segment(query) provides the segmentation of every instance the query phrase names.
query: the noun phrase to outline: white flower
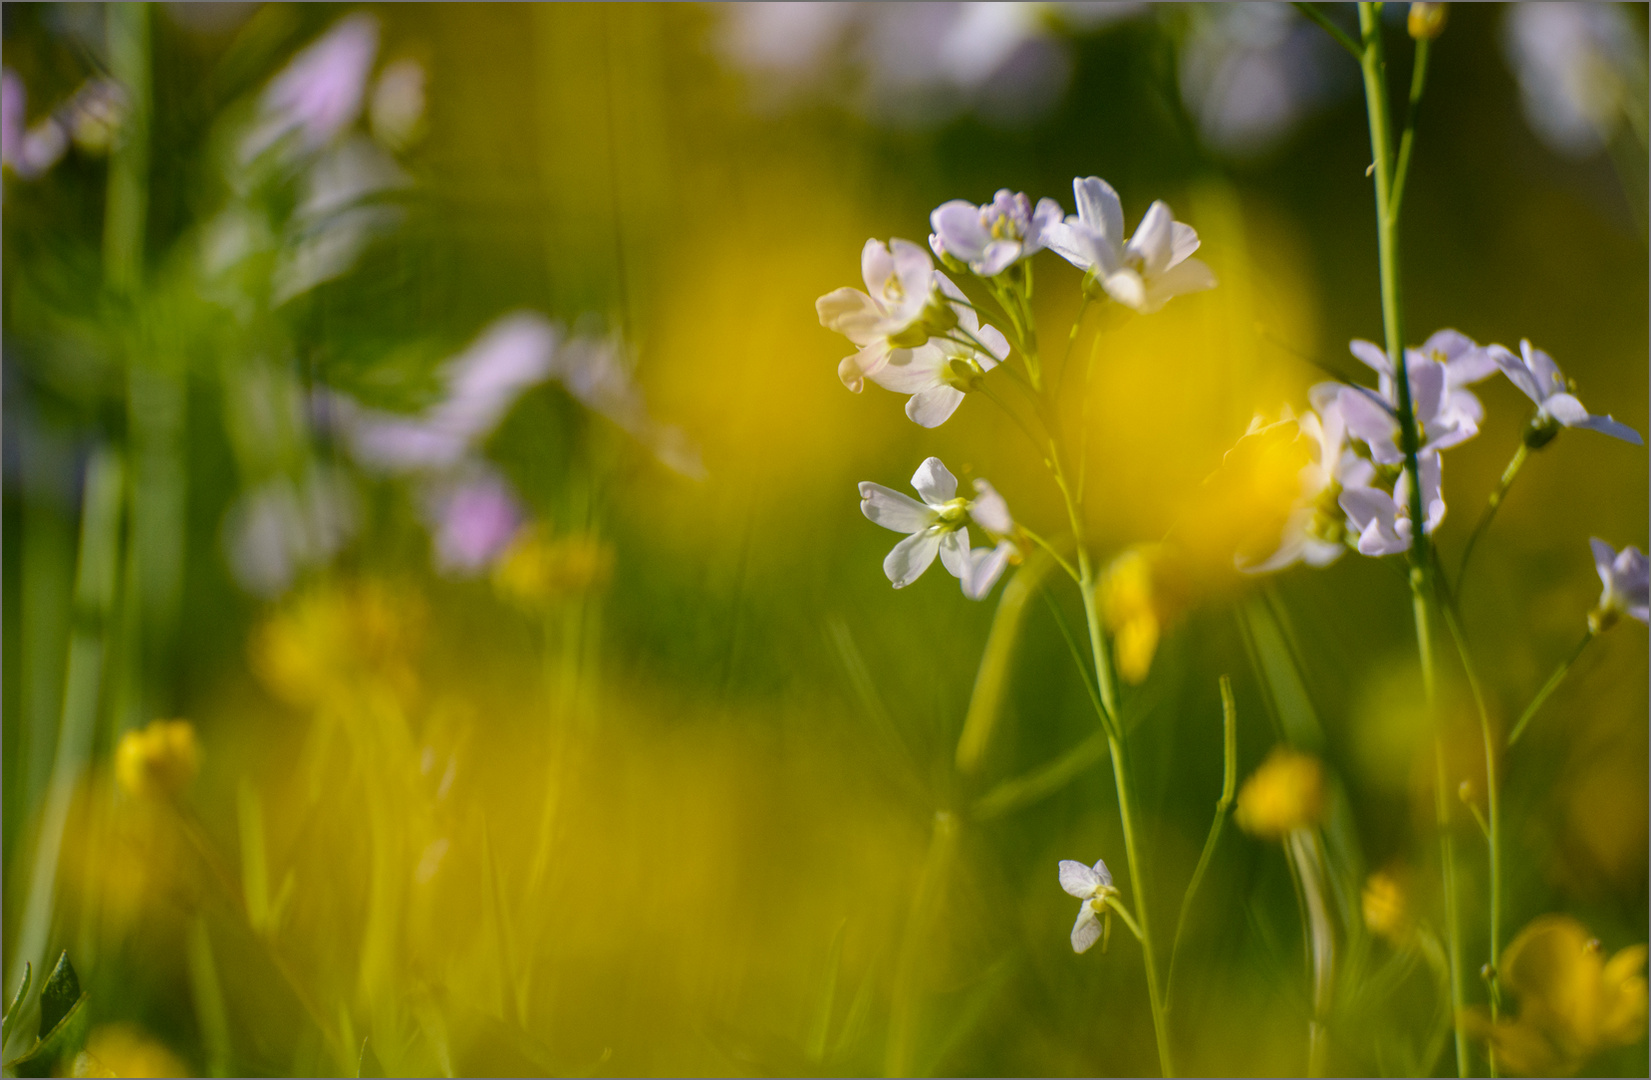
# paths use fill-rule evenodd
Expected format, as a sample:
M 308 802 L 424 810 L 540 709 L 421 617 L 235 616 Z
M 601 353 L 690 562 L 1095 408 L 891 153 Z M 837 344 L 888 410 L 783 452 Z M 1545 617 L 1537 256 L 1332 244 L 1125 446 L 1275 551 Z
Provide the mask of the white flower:
M 1029 257 L 1044 247 L 1048 230 L 1060 224 L 1063 210 L 1055 200 L 1043 197 L 1034 207 L 1026 194 L 1000 189 L 991 202 L 977 206 L 964 200 L 950 200 L 932 212 L 930 246 L 943 259 L 949 256 L 967 265 L 971 271 L 982 277 L 994 277 L 1016 262 Z
M 1455 330 L 1437 331 L 1419 348 L 1406 349 L 1406 370 L 1411 392 L 1411 407 L 1425 450 L 1439 450 L 1455 446 L 1478 434 L 1484 406 L 1467 387 L 1488 377 L 1497 369 L 1491 352 Z M 1378 374 L 1377 392 L 1355 386 L 1342 386 L 1339 398 L 1349 433 L 1367 444 L 1375 461 L 1380 464 L 1397 464 L 1405 460 L 1399 442 L 1397 384 L 1385 350 L 1372 342 L 1356 339 L 1350 343 L 1350 352 Z
M 1508 6 L 1503 36 L 1504 52 L 1518 79 L 1525 116 L 1532 129 L 1553 150 L 1576 158 L 1603 150 L 1627 114 L 1632 100 L 1644 96 L 1634 83 L 1643 84 L 1645 41 L 1626 9 L 1613 4 L 1527 3 Z
M 990 485 L 976 480 L 977 500 L 957 497 L 957 480 L 936 457 L 928 457 L 917 470 L 910 483 L 922 498 L 921 502 L 874 482 L 860 483 L 861 510 L 869 520 L 891 530 L 908 534 L 884 559 L 884 571 L 895 588 L 903 588 L 918 579 L 939 555 L 942 565 L 961 582 L 964 594 L 973 600 L 984 597 L 1017 550 L 1007 534 L 1015 528 L 1005 503 Z M 996 548 L 970 549 L 967 525 L 971 518 L 998 543 Z
M 1413 533 L 1410 511 L 1408 470 L 1399 476 L 1391 493 L 1375 484 L 1377 478 L 1376 466 L 1362 458 L 1355 457 L 1344 461 L 1342 472 L 1343 489 L 1338 502 L 1358 536 L 1357 547 L 1361 554 L 1376 556 L 1401 553 L 1410 549 Z M 1424 510 L 1424 532 L 1431 534 L 1442 520 L 1446 510 L 1440 487 L 1440 454 L 1436 451 L 1423 451 L 1418 458 L 1422 481 L 1422 499 Z
M 1161 201 L 1153 202 L 1133 236 L 1126 240 L 1121 202 L 1113 188 L 1098 176 L 1073 180 L 1077 214 L 1050 228 L 1046 240 L 1047 246 L 1077 267 L 1092 273 L 1105 292 L 1118 302 L 1143 313 L 1155 312 L 1176 295 L 1214 288 L 1217 279 L 1205 264 L 1191 257 L 1200 244 L 1194 228 L 1174 220 L 1169 207 Z
M 1111 920 L 1108 900 L 1119 891 L 1114 887 L 1112 876 L 1103 861 L 1097 861 L 1092 868 L 1074 860 L 1062 860 L 1059 864 L 1059 878 L 1062 889 L 1069 894 L 1082 900 L 1077 918 L 1071 932 L 1071 943 L 1075 952 L 1080 954 L 1088 950 L 1103 934 L 1102 919 Z
M 984 375 L 1006 359 L 1010 348 L 1005 336 L 992 326 L 982 326 L 956 285 L 937 271 L 934 276 L 943 295 L 956 302 L 957 327 L 917 348 L 892 350 L 883 366 L 867 375 L 872 381 L 892 391 L 912 395 L 905 406 L 908 417 L 927 429 L 940 425 L 954 413 L 969 390 L 977 388 Z
M 1488 352 L 1510 380 L 1538 406 L 1539 427 L 1544 420 L 1550 428 L 1547 438 L 1536 436 L 1540 441 L 1532 444 L 1538 447 L 1555 433 L 1554 425 L 1590 429 L 1636 445 L 1642 445 L 1641 436 L 1633 429 L 1607 416 L 1591 415 L 1570 391 L 1573 387 L 1547 353 L 1532 346 L 1528 339 L 1522 339 L 1520 356 L 1499 345 L 1491 345 Z
M 1595 538 L 1590 540 L 1598 572 L 1604 588 L 1596 611 L 1590 618 L 1591 624 L 1602 630 L 1609 626 L 1617 616 L 1624 613 L 1643 623 L 1651 624 L 1651 569 L 1646 556 L 1633 546 L 1626 547 L 1619 553 L 1603 540 Z
M 1297 507 L 1286 520 L 1279 548 L 1264 561 L 1254 564 L 1237 563 L 1239 570 L 1249 573 L 1265 573 L 1284 569 L 1301 560 L 1316 568 L 1335 562 L 1347 549 L 1342 541 L 1343 521 L 1337 501 L 1342 489 L 1342 471 L 1363 460 L 1346 447 L 1346 428 L 1339 401 L 1339 387 L 1325 383 L 1312 398 L 1316 411 L 1308 411 L 1297 422 L 1301 432 L 1309 441 L 1310 462 L 1300 470 L 1301 494 Z M 1251 431 L 1258 430 L 1259 418 L 1251 426 Z
M 894 239 L 886 246 L 874 239 L 866 242 L 862 252 L 862 272 L 868 293 L 844 286 L 818 299 L 816 306 L 821 325 L 847 336 L 861 351 L 841 362 L 838 375 L 849 389 L 858 393 L 863 387 L 863 379 L 874 375 L 893 359 L 904 361 L 905 357 L 896 355 L 927 343 L 931 328 L 944 332 L 953 317 L 950 306 L 938 296 L 932 259 L 928 251 L 909 241 Z

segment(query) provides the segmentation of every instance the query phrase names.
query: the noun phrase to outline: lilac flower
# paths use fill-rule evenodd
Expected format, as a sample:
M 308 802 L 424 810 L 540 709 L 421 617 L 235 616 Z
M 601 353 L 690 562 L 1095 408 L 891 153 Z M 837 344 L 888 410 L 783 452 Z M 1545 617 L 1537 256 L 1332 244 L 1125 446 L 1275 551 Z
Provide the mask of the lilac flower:
M 1103 937 L 1103 920 L 1110 921 L 1110 899 L 1118 894 L 1111 874 L 1103 861 L 1098 861 L 1091 867 L 1073 860 L 1061 860 L 1059 864 L 1059 880 L 1063 890 L 1082 901 L 1077 918 L 1071 932 L 1071 944 L 1075 953 L 1082 954 Z
M 69 133 L 55 116 L 48 116 L 31 127 L 26 126 L 27 97 L 25 84 L 15 72 L 6 68 L 0 78 L 0 162 L 21 179 L 35 179 L 47 172 L 62 158 L 69 144 Z
M 982 377 L 1008 357 L 1009 345 L 1003 334 L 992 326 L 982 326 L 958 287 L 943 274 L 934 273 L 941 293 L 960 303 L 956 308 L 957 327 L 917 348 L 893 350 L 885 364 L 869 376 L 872 381 L 892 391 L 911 395 L 906 406 L 907 415 L 922 427 L 934 428 L 952 416 L 968 391 L 979 388 Z
M 930 246 L 942 260 L 950 258 L 967 265 L 971 271 L 982 277 L 993 277 L 1044 248 L 1048 230 L 1062 222 L 1062 209 L 1054 199 L 1042 198 L 1034 207 L 1028 196 L 1001 188 L 990 203 L 977 206 L 964 200 L 950 200 L 932 212 Z
M 1391 492 L 1375 485 L 1378 478 L 1375 466 L 1361 457 L 1344 461 L 1342 472 L 1343 489 L 1339 497 L 1339 504 L 1358 535 L 1357 548 L 1362 555 L 1375 556 L 1401 553 L 1409 550 L 1413 536 L 1409 496 L 1410 475 L 1407 470 L 1399 476 Z M 1431 534 L 1442 520 L 1446 510 L 1440 487 L 1440 454 L 1431 450 L 1419 455 L 1424 513 L 1424 532 Z
M 1485 379 L 1497 369 L 1492 353 L 1453 329 L 1437 331 L 1419 348 L 1406 349 L 1406 369 L 1411 392 L 1411 406 L 1425 450 L 1439 450 L 1460 444 L 1478 433 L 1484 407 L 1467 387 Z M 1374 460 L 1380 464 L 1398 464 L 1405 459 L 1399 444 L 1400 429 L 1396 416 L 1398 403 L 1394 373 L 1385 351 L 1372 342 L 1356 339 L 1350 343 L 1351 354 L 1378 373 L 1378 387 L 1375 393 L 1358 386 L 1341 386 L 1338 395 L 1349 432 L 1368 445 Z
M 1279 548 L 1262 562 L 1247 565 L 1239 555 L 1238 568 L 1246 573 L 1265 573 L 1284 569 L 1302 560 L 1314 567 L 1328 566 L 1345 552 L 1343 516 L 1338 503 L 1343 486 L 1343 471 L 1357 468 L 1362 459 L 1346 447 L 1346 427 L 1335 386 L 1327 383 L 1314 398 L 1314 408 L 1296 421 L 1302 434 L 1309 440 L 1310 462 L 1301 469 L 1301 497 L 1296 507 L 1286 520 Z M 1257 422 L 1251 423 L 1252 431 L 1257 430 Z
M 358 12 L 339 21 L 322 37 L 297 54 L 269 84 L 260 99 L 260 118 L 241 146 L 241 160 L 248 163 L 290 136 L 305 153 L 313 153 L 334 140 L 361 115 L 367 81 L 377 52 L 379 31 L 376 18 Z
M 1590 542 L 1603 591 L 1596 610 L 1590 617 L 1590 625 L 1599 630 L 1608 628 L 1621 613 L 1643 622 L 1651 625 L 1651 569 L 1646 556 L 1633 546 L 1626 547 L 1619 553 L 1603 540 L 1594 537 Z
M 1536 439 L 1532 447 L 1540 446 L 1557 433 L 1557 426 L 1591 429 L 1635 445 L 1642 445 L 1641 436 L 1633 429 L 1609 417 L 1590 414 L 1570 391 L 1574 388 L 1547 353 L 1532 346 L 1528 339 L 1522 339 L 1519 357 L 1500 345 L 1492 345 L 1489 351 L 1494 361 L 1514 384 L 1538 406 L 1537 422 L 1527 440 Z
M 863 388 L 863 379 L 877 374 L 893 357 L 904 363 L 907 357 L 894 355 L 925 344 L 932 329 L 943 332 L 955 318 L 950 307 L 938 296 L 932 259 L 926 250 L 908 241 L 894 239 L 886 246 L 874 239 L 866 242 L 862 252 L 862 273 L 868 292 L 844 287 L 818 298 L 816 308 L 822 326 L 846 335 L 860 350 L 840 363 L 838 375 L 847 387 L 857 393 Z
M 1205 264 L 1191 257 L 1199 245 L 1196 230 L 1175 220 L 1168 206 L 1160 200 L 1152 204 L 1133 237 L 1125 238 L 1121 203 L 1114 189 L 1098 176 L 1073 180 L 1077 214 L 1048 229 L 1046 245 L 1072 264 L 1090 273 L 1112 299 L 1145 314 L 1156 311 L 1176 295 L 1214 288 L 1217 280 Z
M 445 571 L 469 574 L 485 568 L 509 546 L 522 522 L 521 510 L 507 483 L 491 470 L 483 469 L 455 484 L 437 486 L 432 492 L 427 506 L 434 535 L 434 556 L 438 567 Z
M 1518 79 L 1525 116 L 1532 129 L 1553 150 L 1576 158 L 1605 148 L 1636 97 L 1644 99 L 1644 41 L 1625 9 L 1616 5 L 1596 3 L 1525 3 L 1508 7 L 1504 27 L 1504 52 Z
M 1001 497 L 986 483 L 977 481 L 977 500 L 957 497 L 957 480 L 936 457 L 928 457 L 910 481 L 922 499 L 922 503 L 874 482 L 860 483 L 861 509 L 868 519 L 890 530 L 909 534 L 884 558 L 884 571 L 896 589 L 906 587 L 923 574 L 938 555 L 946 569 L 960 580 L 965 596 L 978 600 L 988 593 L 1015 550 L 1005 534 L 1013 530 L 1013 522 Z M 967 527 L 971 518 L 998 543 L 998 547 L 971 552 Z

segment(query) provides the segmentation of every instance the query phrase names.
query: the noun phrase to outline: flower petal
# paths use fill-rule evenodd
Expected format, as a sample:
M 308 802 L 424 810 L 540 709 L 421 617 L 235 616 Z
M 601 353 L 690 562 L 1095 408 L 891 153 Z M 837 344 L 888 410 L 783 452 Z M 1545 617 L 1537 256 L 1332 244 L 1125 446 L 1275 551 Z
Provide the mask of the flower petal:
M 1172 244 L 1172 231 L 1173 215 L 1166 203 L 1160 200 L 1152 204 L 1125 248 L 1126 256 L 1132 253 L 1140 259 L 1143 274 L 1150 275 L 1162 273 L 1168 268 Z
M 923 389 L 908 399 L 905 410 L 910 419 L 924 428 L 932 429 L 942 424 L 954 414 L 965 396 L 963 391 L 948 384 L 940 384 Z
M 896 589 L 903 588 L 918 579 L 932 563 L 939 549 L 940 539 L 938 530 L 927 529 L 921 532 L 914 533 L 898 543 L 885 558 L 883 566 L 886 575 Z
M 964 591 L 968 591 L 972 565 L 970 559 L 969 538 L 965 528 L 945 532 L 940 538 L 939 553 L 942 564 L 946 570 L 963 583 Z
M 1611 583 L 1611 574 L 1616 553 L 1610 544 L 1596 537 L 1590 539 L 1590 545 L 1594 556 L 1597 572 L 1604 586 L 1609 590 Z
M 1102 887 L 1111 887 L 1113 884 L 1113 878 L 1109 870 L 1106 866 L 1103 860 L 1098 860 L 1096 864 L 1092 868 L 1098 879 Z
M 1149 313 L 1160 309 L 1169 299 L 1183 294 L 1211 289 L 1217 285 L 1216 277 L 1206 264 L 1197 259 L 1188 259 L 1169 268 L 1155 277 L 1148 277 L 1143 312 Z
M 1391 376 L 1393 368 L 1384 349 L 1374 343 L 1363 339 L 1355 339 L 1350 342 L 1349 349 L 1353 356 L 1379 374 Z
M 1535 378 L 1521 357 L 1514 354 L 1503 346 L 1496 344 L 1487 347 L 1487 351 L 1491 358 L 1515 386 L 1536 404 L 1540 405 L 1544 395 Z
M 1101 925 L 1089 903 L 1085 902 L 1080 908 L 1079 914 L 1071 932 L 1071 944 L 1075 953 L 1082 954 L 1092 947 L 1102 934 Z
M 957 480 L 937 457 L 929 456 L 919 467 L 912 477 L 911 484 L 927 505 L 938 508 L 956 497 Z
M 917 348 L 894 350 L 890 352 L 886 363 L 873 373 L 867 373 L 873 382 L 893 392 L 905 394 L 915 394 L 940 384 L 942 371 L 948 357 L 937 345 L 927 344 Z
M 895 268 L 893 256 L 885 244 L 873 238 L 867 240 L 862 250 L 862 276 L 868 291 L 874 295 L 880 294 L 889 278 L 894 275 Z
M 979 259 L 992 238 L 980 221 L 980 208 L 964 200 L 952 200 L 943 204 L 931 213 L 931 223 L 945 250 L 952 256 L 965 262 L 971 262 Z
M 929 508 L 916 500 L 882 485 L 871 482 L 860 482 L 861 511 L 872 522 L 894 531 L 910 534 L 917 533 L 928 527 L 933 515 Z
M 969 508 L 971 518 L 989 533 L 995 536 L 1004 536 L 1014 532 L 1014 523 L 1006 502 L 991 484 L 983 479 L 976 479 L 973 484 L 977 493 Z
M 1607 416 L 1590 415 L 1587 419 L 1573 426 L 1597 431 L 1637 446 L 1643 444 L 1642 438 L 1636 430 Z
M 1082 899 L 1089 899 L 1101 883 L 1101 879 L 1090 866 L 1074 860 L 1060 860 L 1059 865 L 1059 878 L 1062 889 L 1070 895 Z
M 1103 178 L 1093 177 L 1074 179 L 1074 193 L 1077 216 L 1084 226 L 1106 239 L 1116 248 L 1124 242 L 1124 219 L 1121 202 L 1115 190 Z
M 969 599 L 978 600 L 988 595 L 1008 564 L 1009 559 L 1018 549 L 1011 541 L 1005 540 L 990 548 L 983 547 L 973 549 L 969 556 L 971 562 L 969 575 L 963 581 L 963 592 Z

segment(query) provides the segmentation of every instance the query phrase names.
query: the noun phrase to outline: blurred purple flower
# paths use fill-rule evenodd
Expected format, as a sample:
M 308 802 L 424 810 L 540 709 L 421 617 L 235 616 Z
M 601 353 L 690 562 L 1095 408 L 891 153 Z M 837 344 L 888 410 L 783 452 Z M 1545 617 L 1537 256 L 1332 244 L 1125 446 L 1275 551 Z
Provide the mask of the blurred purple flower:
M 469 575 L 484 569 L 509 545 L 521 524 L 522 515 L 518 502 L 504 479 L 485 467 L 456 483 L 438 486 L 431 492 L 427 507 L 434 539 L 434 557 L 439 570 Z
M 993 277 L 1007 269 L 1010 265 L 1043 249 L 1049 229 L 1062 223 L 1063 210 L 1055 200 L 1042 197 L 1034 207 L 1027 195 L 1001 188 L 991 202 L 977 206 L 964 200 L 950 200 L 932 212 L 930 246 L 942 260 L 948 256 L 967 265 L 971 271 L 982 277 Z
M 1637 109 L 1643 138 L 1646 76 L 1645 43 L 1622 5 L 1602 3 L 1524 3 L 1507 6 L 1503 37 L 1504 53 L 1519 82 L 1523 109 L 1528 123 L 1541 140 L 1557 153 L 1581 157 L 1604 148 L 1629 108 Z
M 0 162 L 21 179 L 35 179 L 49 170 L 61 159 L 69 144 L 69 133 L 56 116 L 48 116 L 31 127 L 26 126 L 27 104 L 26 86 L 15 72 L 6 68 L 0 76 Z
M 356 120 L 362 111 L 366 85 L 378 47 L 379 29 L 376 18 L 359 12 L 341 19 L 322 37 L 297 54 L 269 84 L 260 99 L 260 118 L 241 146 L 242 162 L 249 162 L 291 136 L 304 151 L 312 153 L 329 144 Z
M 1593 537 L 1590 542 L 1603 589 L 1594 620 L 1602 630 L 1619 614 L 1625 614 L 1644 623 L 1651 624 L 1651 568 L 1645 555 L 1631 544 L 1618 553 L 1608 543 Z

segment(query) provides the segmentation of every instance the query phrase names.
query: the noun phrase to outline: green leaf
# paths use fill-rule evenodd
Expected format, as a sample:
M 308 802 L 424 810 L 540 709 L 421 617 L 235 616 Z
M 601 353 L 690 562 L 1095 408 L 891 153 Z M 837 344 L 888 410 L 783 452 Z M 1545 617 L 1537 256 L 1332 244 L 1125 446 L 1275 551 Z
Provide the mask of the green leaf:
M 19 1014 L 19 1009 L 30 987 L 32 980 L 32 964 L 26 962 L 22 980 L 16 993 L 7 1007 L 3 1019 L 0 1023 L 0 1045 L 4 1044 L 9 1038 L 14 1024 Z
M 40 998 L 40 1037 L 43 1041 L 64 1020 L 83 997 L 77 975 L 65 950 L 42 988 Z

